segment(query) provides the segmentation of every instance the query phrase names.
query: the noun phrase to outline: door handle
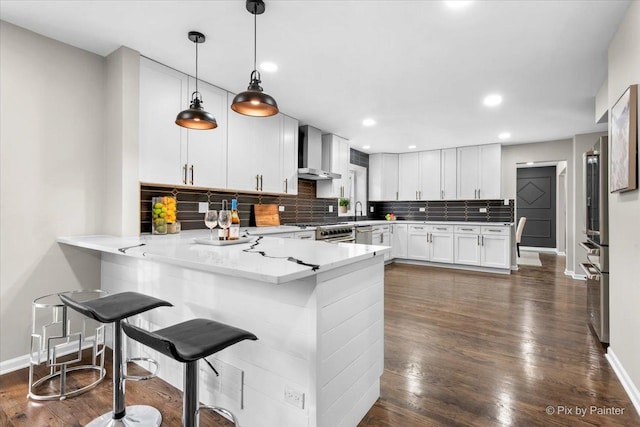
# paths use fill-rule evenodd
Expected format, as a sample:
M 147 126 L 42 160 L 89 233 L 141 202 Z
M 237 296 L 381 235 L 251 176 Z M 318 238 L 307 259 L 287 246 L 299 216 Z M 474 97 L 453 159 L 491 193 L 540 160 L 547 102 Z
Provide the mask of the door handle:
M 193 185 L 194 183 L 194 167 L 192 164 L 190 167 L 191 177 L 190 184 Z
M 183 167 L 183 184 L 187 184 L 187 164 L 184 164 Z

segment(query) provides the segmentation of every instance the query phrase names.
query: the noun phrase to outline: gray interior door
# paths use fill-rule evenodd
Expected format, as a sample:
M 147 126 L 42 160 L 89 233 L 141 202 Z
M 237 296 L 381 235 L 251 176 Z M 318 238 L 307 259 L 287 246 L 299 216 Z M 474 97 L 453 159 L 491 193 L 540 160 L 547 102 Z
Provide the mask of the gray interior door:
M 527 218 L 520 245 L 533 247 L 556 248 L 556 166 L 546 167 L 517 168 L 517 221 L 523 216 Z

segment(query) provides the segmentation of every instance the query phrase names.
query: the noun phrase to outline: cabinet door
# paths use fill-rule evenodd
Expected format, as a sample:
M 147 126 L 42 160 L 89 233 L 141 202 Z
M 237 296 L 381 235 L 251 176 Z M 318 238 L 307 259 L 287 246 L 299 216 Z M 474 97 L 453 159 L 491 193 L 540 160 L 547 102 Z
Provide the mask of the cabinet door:
M 228 161 L 227 188 L 235 190 L 275 192 L 281 192 L 280 168 L 281 148 L 280 149 L 283 114 L 279 114 L 269 117 L 251 117 L 228 111 L 228 144 L 227 155 Z M 229 107 L 234 95 L 229 92 L 228 99 Z
M 430 236 L 430 250 L 429 257 L 430 261 L 444 263 L 453 263 L 454 259 L 454 244 L 453 233 L 444 233 L 432 232 Z
M 350 153 L 350 149 L 348 141 L 335 135 L 330 134 L 322 135 L 322 169 L 341 174 L 341 178 L 321 181 L 317 181 L 316 188 L 316 193 L 317 197 L 332 198 L 348 197 L 349 173 Z
M 182 163 L 188 164 L 188 184 L 201 187 L 218 188 L 227 188 L 227 181 L 227 92 L 204 82 L 198 81 L 198 91 L 202 94 L 203 108 L 214 116 L 218 124 L 218 128 L 211 130 L 187 130 L 187 158 Z M 195 91 L 195 79 L 189 77 L 189 93 Z
M 381 201 L 397 200 L 398 194 L 398 154 L 370 154 L 369 171 L 369 196 L 370 200 Z
M 429 248 L 427 228 L 426 226 L 410 226 L 408 233 L 407 259 L 422 260 L 426 261 L 429 260 Z
M 298 179 L 298 120 L 285 115 L 283 118 L 282 149 L 281 159 L 282 171 L 281 175 L 282 181 L 282 192 L 288 194 L 295 195 L 299 192 L 297 187 Z
M 392 224 L 391 229 L 391 244 L 392 248 L 391 255 L 394 258 L 399 258 L 403 259 L 407 258 L 408 234 L 408 224 Z
M 420 166 L 419 171 L 420 179 L 419 200 L 441 200 L 441 154 L 440 150 L 432 150 L 420 152 Z
M 441 150 L 441 199 L 446 200 L 456 200 L 456 191 L 457 175 L 456 177 L 457 166 L 456 162 L 457 156 L 457 150 L 454 148 L 450 149 L 445 149 Z
M 420 170 L 420 153 L 401 153 L 399 157 L 398 188 L 398 200 L 419 200 L 420 182 L 420 178 L 419 174 Z
M 457 199 L 477 199 L 477 189 L 479 188 L 478 177 L 478 146 L 473 146 L 469 147 L 461 147 L 457 149 Z
M 176 117 L 179 112 L 188 107 L 188 89 L 187 76 L 174 70 L 141 57 L 140 68 L 140 157 L 139 161 L 140 171 L 139 179 L 143 182 L 176 185 L 185 185 L 183 166 L 181 162 L 181 151 L 183 147 L 186 151 L 186 129 L 175 124 Z
M 481 260 L 479 243 L 480 237 L 479 235 L 471 234 L 454 234 L 455 238 L 454 263 L 458 264 L 473 265 L 480 265 Z
M 503 268 L 510 268 L 510 240 L 509 236 L 501 235 L 481 235 L 481 265 L 486 267 Z
M 479 177 L 478 198 L 483 199 L 497 199 L 501 198 L 501 148 L 500 144 L 479 146 Z

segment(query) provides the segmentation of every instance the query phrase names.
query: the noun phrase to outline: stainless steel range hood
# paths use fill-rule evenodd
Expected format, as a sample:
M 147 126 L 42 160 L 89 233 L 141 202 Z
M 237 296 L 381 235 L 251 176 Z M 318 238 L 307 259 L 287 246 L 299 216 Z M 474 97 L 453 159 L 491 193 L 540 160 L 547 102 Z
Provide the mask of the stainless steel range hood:
M 299 161 L 298 178 L 310 180 L 322 180 L 337 179 L 342 178 L 340 174 L 330 172 L 322 169 L 321 165 L 322 161 L 322 132 L 318 129 L 308 125 L 300 127 L 299 142 Z

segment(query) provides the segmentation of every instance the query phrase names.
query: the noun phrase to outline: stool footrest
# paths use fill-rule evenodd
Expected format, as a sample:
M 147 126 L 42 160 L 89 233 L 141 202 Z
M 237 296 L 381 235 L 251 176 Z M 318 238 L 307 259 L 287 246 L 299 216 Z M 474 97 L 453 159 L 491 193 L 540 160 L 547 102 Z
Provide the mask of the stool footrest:
M 125 380 L 136 381 L 142 381 L 152 379 L 156 377 L 159 369 L 159 365 L 157 361 L 153 359 L 149 358 L 141 357 L 137 357 L 135 358 L 128 358 L 126 361 L 127 363 L 130 362 L 142 361 L 150 363 L 154 365 L 155 367 L 154 371 L 148 375 L 141 376 L 125 375 L 124 378 Z
M 236 427 L 240 427 L 240 425 L 237 419 L 234 415 L 233 413 L 226 409 L 221 407 L 212 406 L 208 405 L 200 405 L 196 412 L 196 419 L 198 419 L 200 411 L 204 409 L 210 410 L 227 416 L 229 417 Z

